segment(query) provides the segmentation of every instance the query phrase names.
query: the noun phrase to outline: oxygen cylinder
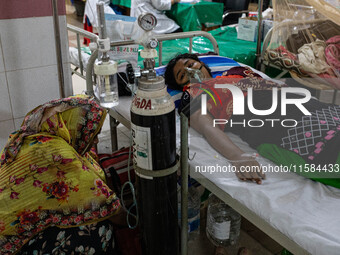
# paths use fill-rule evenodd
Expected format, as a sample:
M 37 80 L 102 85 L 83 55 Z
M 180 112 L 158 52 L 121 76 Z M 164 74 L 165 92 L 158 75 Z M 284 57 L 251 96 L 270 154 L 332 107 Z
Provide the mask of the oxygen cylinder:
M 176 136 L 175 113 L 175 106 L 171 97 L 167 92 L 163 77 L 158 76 L 153 78 L 141 77 L 138 82 L 138 89 L 131 105 L 131 124 L 133 143 L 133 149 L 134 163 L 140 168 L 151 171 L 161 171 L 176 165 Z M 162 177 L 151 177 L 136 173 L 136 192 L 139 215 L 140 215 L 140 226 L 142 234 L 142 250 L 143 254 L 152 255 L 172 255 L 178 254 L 177 200 L 177 176 L 176 172 Z

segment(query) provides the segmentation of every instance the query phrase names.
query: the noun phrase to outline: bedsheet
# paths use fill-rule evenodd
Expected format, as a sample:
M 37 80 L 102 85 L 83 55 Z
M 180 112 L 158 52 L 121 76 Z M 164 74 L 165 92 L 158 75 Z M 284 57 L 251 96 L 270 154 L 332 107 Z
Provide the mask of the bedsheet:
M 310 253 L 315 255 L 324 254 L 339 254 L 340 246 L 340 226 L 339 221 L 340 199 L 340 190 L 308 179 L 293 173 L 280 173 L 266 172 L 266 178 L 261 185 L 247 182 L 239 182 L 233 172 L 220 173 L 196 172 L 194 167 L 199 167 L 203 165 L 214 166 L 218 164 L 227 166 L 229 163 L 207 143 L 203 137 L 190 130 L 190 157 L 197 153 L 190 163 L 190 175 L 198 181 L 202 178 L 207 178 L 222 190 L 244 205 L 275 228 L 294 241 Z M 256 152 L 238 137 L 232 134 L 228 134 L 235 144 L 247 152 Z M 267 167 L 279 167 L 268 160 L 261 157 L 258 160 L 261 165 Z
M 203 166 L 230 166 L 229 162 L 211 147 L 203 137 L 193 129 L 189 129 L 189 155 L 190 175 L 198 181 L 203 178 L 207 178 L 223 191 L 227 193 L 257 215 L 303 248 L 311 254 L 320 255 L 338 255 L 340 250 L 340 221 L 339 217 L 340 205 L 340 190 L 311 180 L 290 172 L 266 172 L 266 178 L 261 185 L 239 181 L 233 172 L 214 172 L 204 171 Z M 126 119 L 130 120 L 130 113 L 131 97 L 120 97 L 119 105 L 113 109 Z M 228 135 L 237 146 L 247 153 L 257 152 L 236 135 L 229 133 Z M 213 70 L 231 67 L 233 63 L 228 60 L 214 59 Z M 259 157 L 258 161 L 263 167 L 275 169 L 281 168 L 265 158 Z M 176 124 L 176 138 L 178 151 L 180 147 L 180 119 L 177 115 Z M 257 70 L 264 78 L 268 77 Z M 212 58 L 217 56 L 209 56 L 203 58 Z M 161 67 L 157 72 L 162 73 Z

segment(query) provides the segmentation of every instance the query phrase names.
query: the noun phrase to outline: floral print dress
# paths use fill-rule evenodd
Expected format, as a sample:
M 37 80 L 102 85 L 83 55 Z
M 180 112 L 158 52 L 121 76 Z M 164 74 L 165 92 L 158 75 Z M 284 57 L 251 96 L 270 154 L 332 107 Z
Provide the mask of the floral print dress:
M 74 228 L 64 229 L 56 227 L 52 227 L 40 233 L 26 244 L 21 250 L 20 255 L 40 255 L 44 254 L 63 255 L 84 254 L 88 255 L 99 254 L 107 254 L 114 255 L 118 253 L 115 246 L 115 241 L 113 235 L 113 227 L 109 220 L 104 221 Z
M 120 209 L 120 202 L 115 193 L 107 186 L 104 172 L 98 163 L 88 151 L 95 137 L 99 132 L 105 119 L 106 113 L 94 100 L 85 96 L 79 96 L 51 101 L 36 108 L 26 115 L 20 130 L 12 133 L 1 155 L 0 168 L 0 254 L 16 254 L 22 247 L 34 249 L 27 254 L 71 254 L 71 252 L 89 254 L 94 250 L 99 251 L 100 243 L 103 251 L 109 248 L 107 243 L 112 241 L 111 237 L 106 241 L 101 231 L 109 231 L 109 225 L 103 223 Z M 62 250 L 67 248 L 70 252 L 66 252 Z M 90 236 L 89 240 L 85 239 Z

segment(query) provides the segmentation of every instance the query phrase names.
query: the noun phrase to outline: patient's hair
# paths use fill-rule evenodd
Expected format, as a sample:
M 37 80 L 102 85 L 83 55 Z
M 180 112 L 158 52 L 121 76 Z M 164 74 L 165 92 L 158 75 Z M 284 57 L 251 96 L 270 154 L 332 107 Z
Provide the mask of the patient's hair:
M 166 68 L 165 75 L 164 73 L 165 82 L 170 89 L 177 90 L 181 90 L 181 92 L 183 88 L 177 83 L 174 74 L 174 67 L 179 59 L 192 59 L 202 63 L 202 64 L 208 71 L 211 76 L 211 69 L 202 62 L 201 62 L 196 54 L 184 53 L 186 54 L 182 54 L 178 55 L 169 62 Z

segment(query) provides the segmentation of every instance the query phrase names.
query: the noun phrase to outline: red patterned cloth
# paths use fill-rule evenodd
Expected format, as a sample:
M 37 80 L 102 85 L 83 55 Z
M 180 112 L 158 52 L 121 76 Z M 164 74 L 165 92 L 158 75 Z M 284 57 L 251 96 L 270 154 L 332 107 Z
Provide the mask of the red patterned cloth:
M 327 45 L 327 46 L 325 49 L 325 54 L 327 63 L 331 66 L 340 71 L 340 35 L 336 35 L 338 36 L 335 36 L 326 41 Z

